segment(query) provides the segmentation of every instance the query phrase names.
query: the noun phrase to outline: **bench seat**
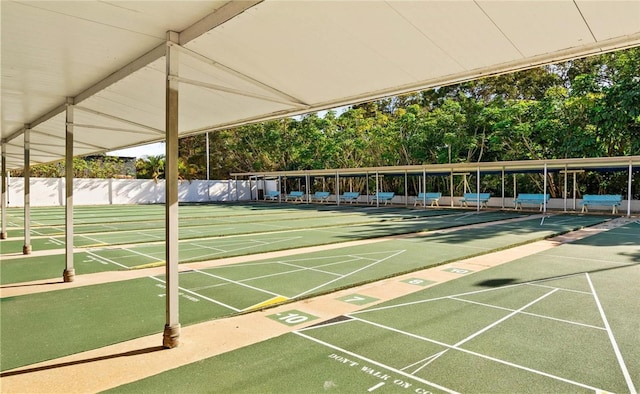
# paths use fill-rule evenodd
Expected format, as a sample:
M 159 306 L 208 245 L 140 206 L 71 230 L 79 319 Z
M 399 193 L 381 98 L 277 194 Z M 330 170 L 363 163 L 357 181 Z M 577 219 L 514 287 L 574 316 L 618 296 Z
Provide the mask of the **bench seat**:
M 374 195 L 370 196 L 370 204 L 372 204 L 376 202 L 384 201 L 384 205 L 386 205 L 394 198 L 395 194 L 394 192 L 379 192 Z
M 326 202 L 328 202 L 330 196 L 330 192 L 326 192 L 322 191 L 323 192 L 315 192 L 313 196 L 312 194 L 311 200 L 313 201 L 317 201 L 321 203 Z
M 548 202 L 550 198 L 550 194 L 525 194 L 523 193 L 518 195 L 514 202 L 515 208 L 517 211 L 519 207 L 522 211 L 522 205 L 524 204 L 539 205 L 541 212 L 543 209 L 544 204 Z
M 425 193 L 420 193 L 415 197 L 414 202 L 414 207 L 421 204 L 424 208 L 428 202 L 432 206 L 439 206 L 439 200 L 441 197 L 441 192 L 427 192 Z
M 491 195 L 490 193 L 465 193 L 463 197 L 459 201 L 461 206 L 468 207 L 470 203 L 474 204 L 480 203 L 480 207 L 486 207 Z
M 291 191 L 290 193 L 285 196 L 285 202 L 286 202 L 290 200 L 303 202 L 304 197 L 305 193 L 301 191 Z
M 358 192 L 347 192 L 339 196 L 339 200 L 342 201 L 351 203 L 356 202 L 357 202 L 360 195 L 360 193 Z
M 581 213 L 588 212 L 588 206 L 612 206 L 612 214 L 618 214 L 618 207 L 622 202 L 622 195 L 584 195 L 582 202 L 582 208 Z
M 268 191 L 264 196 L 264 199 L 273 201 L 278 200 L 280 196 L 280 192 L 278 191 L 270 190 L 272 191 Z

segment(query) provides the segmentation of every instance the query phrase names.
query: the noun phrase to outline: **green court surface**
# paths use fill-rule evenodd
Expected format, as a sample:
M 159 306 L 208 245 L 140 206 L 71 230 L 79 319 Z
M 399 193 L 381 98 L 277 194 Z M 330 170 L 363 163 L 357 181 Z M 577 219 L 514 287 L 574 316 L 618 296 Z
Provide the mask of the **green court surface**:
M 313 221 L 297 221 L 296 226 L 307 224 L 305 228 L 290 229 L 284 230 L 277 228 L 272 231 L 239 236 L 227 227 L 230 235 L 220 234 L 216 236 L 181 241 L 179 253 L 180 262 L 188 262 L 208 260 L 227 257 L 341 242 L 460 226 L 476 223 L 489 222 L 523 216 L 509 212 L 484 212 L 479 214 L 448 210 L 402 211 L 398 213 L 374 211 L 378 213 L 367 212 L 370 217 L 375 218 L 376 222 L 355 224 L 313 227 Z M 128 245 L 117 248 L 109 248 L 94 246 L 74 255 L 77 275 L 88 273 L 144 267 L 164 264 L 165 254 L 164 242 L 135 244 L 135 240 L 129 240 Z M 0 267 L 0 283 L 6 284 L 43 279 L 58 278 L 64 267 L 64 256 L 60 254 L 51 256 L 25 257 L 3 261 Z M 587 225 L 605 220 L 601 217 L 581 217 L 573 220 L 583 221 Z M 343 218 L 341 214 L 333 213 L 335 222 L 340 223 Z M 125 232 L 122 236 L 131 237 L 131 233 Z M 3 241 L 3 253 L 6 253 Z M 345 212 L 348 217 L 354 216 Z
M 316 324 L 276 338 L 178 368 L 110 390 L 119 393 L 188 392 L 352 393 L 356 392 L 393 393 L 550 393 L 589 393 L 636 392 L 640 384 L 640 353 L 638 349 L 640 326 L 640 224 L 637 222 L 477 273 L 460 272 L 460 279 L 444 283 L 356 312 Z M 301 307 L 265 317 L 294 327 L 315 317 Z M 345 302 L 356 300 L 371 302 L 365 293 L 338 298 Z M 420 274 L 427 281 L 429 272 Z
M 283 208 L 267 210 L 255 209 L 250 211 L 224 210 L 226 207 L 199 206 L 200 213 L 188 211 L 180 214 L 179 234 L 181 239 L 198 239 L 211 237 L 316 228 L 412 220 L 426 217 L 453 214 L 461 215 L 461 211 L 441 209 L 437 210 L 409 210 L 402 208 L 394 208 L 356 207 L 349 209 L 337 207 L 317 207 Z M 163 241 L 165 236 L 163 215 L 158 219 L 146 218 L 140 214 L 151 207 L 140 206 L 119 212 L 100 213 L 106 207 L 96 207 L 94 212 L 84 213 L 85 222 L 92 220 L 91 224 L 74 225 L 74 247 L 96 247 L 108 245 L 145 243 Z M 56 236 L 52 234 L 63 234 L 63 226 L 33 226 L 31 244 L 34 250 L 64 249 L 65 240 L 63 236 Z M 20 253 L 24 243 L 22 239 L 2 241 L 2 253 Z M 12 230 L 8 234 L 21 238 L 23 230 Z
M 539 219 L 531 219 L 515 223 L 496 223 L 485 228 L 463 229 L 453 232 L 445 232 L 286 257 L 184 272 L 180 274 L 180 303 L 181 323 L 185 325 L 245 312 L 268 305 L 319 294 L 411 271 L 532 241 L 603 220 L 597 217 L 565 216 L 548 217 L 542 226 Z M 11 322 L 0 327 L 3 340 L 1 367 L 4 370 L 90 349 L 156 332 L 162 327 L 164 287 L 163 277 L 159 276 L 119 282 L 2 299 L 2 320 Z M 73 335 L 68 335 L 72 326 Z

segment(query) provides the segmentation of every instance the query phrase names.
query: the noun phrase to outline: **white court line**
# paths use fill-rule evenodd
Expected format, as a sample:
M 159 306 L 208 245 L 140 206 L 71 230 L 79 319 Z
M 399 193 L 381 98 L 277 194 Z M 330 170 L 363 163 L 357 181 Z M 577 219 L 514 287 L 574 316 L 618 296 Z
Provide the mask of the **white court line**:
M 180 291 L 181 290 L 203 299 L 209 301 L 213 303 L 227 308 L 232 310 L 236 312 L 241 312 L 241 309 L 238 309 L 231 306 L 210 298 L 202 295 L 193 291 L 186 289 L 182 287 L 178 287 Z M 166 280 L 165 282 L 164 280 L 151 276 L 148 277 L 155 280 L 166 284 Z
M 551 289 L 556 288 L 562 291 L 588 295 L 592 295 L 592 293 L 578 290 L 564 288 L 560 288 L 555 286 L 550 286 L 537 284 L 533 283 L 529 283 L 528 286 L 531 286 L 545 288 L 549 288 Z
M 609 338 L 617 359 L 626 381 L 628 387 L 631 394 L 636 394 L 637 392 L 618 346 L 610 326 L 607 318 L 589 274 L 585 273 L 587 280 L 592 291 L 594 299 L 596 303 L 602 319 L 606 328 Z
M 445 349 L 445 350 L 439 352 L 427 357 L 427 358 L 421 360 L 405 367 L 401 369 L 404 370 L 411 367 L 421 363 L 423 364 L 412 372 L 410 373 L 413 374 L 417 373 L 421 370 L 433 362 L 446 353 L 449 349 Z
M 552 320 L 575 325 L 581 326 L 594 329 L 602 330 L 606 330 L 605 328 L 577 322 L 561 319 L 529 312 L 523 311 L 519 313 L 522 314 L 545 319 Z M 497 309 L 508 311 L 515 311 L 514 309 L 497 306 L 455 297 L 450 297 L 450 299 L 492 308 Z M 556 288 L 556 290 L 561 290 L 563 289 Z M 587 293 L 590 295 L 592 293 Z
M 240 248 L 234 248 L 225 250 L 221 249 L 215 253 L 208 253 L 195 256 L 198 258 L 203 258 L 217 255 L 221 253 L 235 252 L 237 251 L 254 248 L 261 246 L 270 245 L 290 241 L 296 239 L 303 238 L 301 237 L 292 237 L 288 238 L 279 239 L 275 241 L 267 241 L 257 240 L 253 239 L 249 241 L 250 242 L 249 246 L 245 246 Z M 248 242 L 233 242 L 231 245 L 241 244 L 244 245 Z M 202 246 L 200 247 L 205 248 L 212 250 L 216 250 L 217 248 Z M 194 245 L 198 246 L 198 244 L 192 243 L 187 241 L 186 244 L 189 245 Z M 221 245 L 224 246 L 229 245 L 229 243 Z M 188 250 L 193 250 L 192 248 Z
M 453 346 L 439 341 L 424 337 L 381 324 L 369 321 L 349 315 L 352 319 L 384 329 L 402 334 L 414 338 L 436 344 L 447 348 L 456 350 L 485 359 L 536 374 L 588 389 L 598 392 L 605 392 L 607 391 L 557 376 L 513 363 L 482 354 L 466 349 Z
M 121 250 L 131 252 L 135 254 L 155 260 L 156 262 L 161 261 L 163 261 L 163 259 L 144 253 L 137 251 L 133 248 L 123 248 L 119 250 Z M 130 255 L 126 257 L 130 257 L 132 255 Z
M 335 276 L 339 276 L 340 274 L 335 273 L 318 269 L 314 267 L 308 267 L 300 266 L 282 261 L 281 261 L 277 263 L 284 265 L 285 265 L 297 268 L 299 268 L 299 270 L 289 271 L 292 272 L 296 272 L 302 270 L 313 271 L 321 273 Z
M 105 244 L 108 243 L 103 240 L 96 239 L 83 234 L 79 234 L 75 236 L 90 240 L 100 244 Z
M 261 292 L 269 294 L 278 297 L 284 297 L 283 295 L 271 292 L 267 290 L 261 289 L 247 284 L 229 279 L 196 269 L 197 270 L 192 270 L 194 271 L 204 275 L 210 276 L 230 283 L 235 284 L 255 290 Z
M 358 358 L 369 363 L 388 370 L 411 379 L 418 381 L 429 386 L 434 387 L 443 391 L 454 394 L 457 392 L 421 378 L 414 376 L 405 372 L 384 364 L 347 350 L 312 337 L 297 331 L 292 332 L 297 335 L 322 345 L 344 353 L 356 358 Z
M 446 299 L 453 297 L 457 297 L 482 293 L 487 292 L 500 290 L 515 287 L 533 284 L 541 282 L 549 281 L 568 278 L 584 274 L 582 273 L 567 274 L 551 278 L 547 278 L 526 282 L 492 288 L 473 291 L 428 299 L 414 301 L 393 305 L 392 305 L 352 312 L 350 315 L 366 313 L 388 309 L 390 309 L 418 304 Z
M 496 326 L 501 323 L 523 311 L 529 307 L 535 304 L 558 291 L 558 289 L 555 289 L 549 292 L 548 292 L 527 304 L 498 320 L 490 324 L 482 329 L 462 340 L 453 345 L 454 348 L 456 348 L 472 339 Z
M 398 255 L 406 251 L 407 250 L 402 250 L 378 261 L 376 261 L 366 266 L 360 268 L 347 274 L 341 276 L 328 282 L 322 284 L 311 289 L 309 289 L 291 298 L 297 298 L 303 295 L 314 291 L 327 285 L 347 277 L 352 275 L 356 273 L 371 267 L 382 262 Z
M 127 266 L 109 259 L 107 258 L 96 254 L 91 251 L 87 250 L 86 253 L 100 260 L 102 260 L 127 269 L 131 268 Z

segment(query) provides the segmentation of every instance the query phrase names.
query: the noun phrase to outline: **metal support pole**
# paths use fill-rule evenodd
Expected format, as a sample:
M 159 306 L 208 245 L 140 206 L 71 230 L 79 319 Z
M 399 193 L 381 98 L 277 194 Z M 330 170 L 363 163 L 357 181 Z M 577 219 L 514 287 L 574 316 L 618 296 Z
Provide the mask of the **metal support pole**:
M 369 174 L 370 173 L 366 172 L 366 175 L 365 180 L 366 178 L 365 184 L 367 199 L 370 198 L 369 185 Z M 376 193 L 377 191 L 377 178 L 376 180 Z M 368 201 L 367 202 L 368 204 Z
M 239 201 L 238 186 L 238 181 L 237 176 L 238 175 L 234 176 L 235 196 L 235 201 L 237 202 Z
M 65 144 L 65 268 L 63 272 L 63 278 L 64 282 L 72 282 L 75 276 L 74 259 L 74 218 L 73 188 L 74 184 L 73 161 L 74 152 L 73 148 L 74 138 L 74 110 L 72 98 L 67 98 L 66 119 Z
M 1 144 L 1 191 L 0 202 L 1 216 L 0 218 L 1 222 L 0 239 L 6 239 L 7 237 L 6 215 L 7 207 L 7 181 L 6 158 L 6 142 L 3 140 Z
M 210 183 L 209 185 L 210 177 L 210 161 L 209 140 L 209 132 L 206 132 L 205 136 L 206 140 L 206 169 L 207 191 L 207 201 L 211 201 L 210 190 Z
M 451 168 L 450 179 L 450 206 L 453 207 L 454 207 L 454 203 L 453 199 L 454 197 L 453 184 L 453 168 Z
M 423 196 L 423 208 L 426 208 L 426 170 L 427 169 L 423 168 L 422 188 Z
M 545 161 L 544 166 L 544 172 L 543 177 L 544 175 L 543 188 L 543 213 L 544 215 L 547 211 L 547 202 L 546 198 L 547 184 L 547 179 L 548 173 L 547 168 L 547 164 Z
M 307 204 L 311 203 L 310 202 L 310 181 L 309 176 L 307 173 L 305 176 L 306 190 L 305 190 L 307 198 Z
M 575 171 L 573 174 L 573 209 L 575 212 L 576 208 L 576 197 L 578 186 L 577 188 L 578 181 L 576 180 L 578 175 L 577 174 Z
M 405 172 L 404 184 L 405 196 L 405 207 L 408 207 L 408 175 L 406 169 Z
M 336 197 L 336 202 L 338 206 L 340 205 L 340 201 L 339 194 L 340 196 L 339 179 L 339 174 L 337 171 L 335 179 L 336 183 L 335 189 Z
M 168 31 L 167 36 L 166 59 L 166 105 L 165 109 L 166 131 L 166 192 L 165 212 L 166 225 L 166 262 L 165 266 L 166 284 L 166 322 L 163 337 L 163 348 L 173 348 L 179 345 L 180 330 L 179 315 L 179 286 L 178 269 L 179 257 L 178 250 L 179 246 L 178 241 L 179 237 L 178 228 L 178 209 L 179 205 L 178 194 L 178 127 L 179 83 L 174 77 L 178 77 L 178 50 L 174 47 L 179 40 L 179 33 Z
M 377 170 L 375 174 L 376 180 L 376 207 L 379 207 L 379 192 L 380 194 L 379 187 L 379 175 Z
M 23 254 L 27 255 L 31 253 L 32 249 L 30 242 L 30 125 L 25 125 L 24 134 L 24 186 L 24 237 Z
M 563 196 L 563 204 L 564 212 L 567 212 L 567 195 L 568 179 L 568 175 L 567 171 L 568 171 L 567 165 L 565 165 L 564 173 L 564 177 Z
M 505 207 L 505 169 L 506 168 L 502 167 L 501 180 L 501 184 L 502 202 L 502 209 L 506 208 Z
M 633 179 L 632 178 L 633 166 L 631 161 L 630 160 L 629 166 L 628 187 L 628 192 L 627 201 L 628 199 L 627 206 L 627 217 L 631 217 L 631 210 L 632 190 L 632 183 Z
M 477 211 L 479 212 L 481 207 L 480 206 L 480 168 L 478 165 L 477 170 L 477 189 L 476 187 L 477 193 Z

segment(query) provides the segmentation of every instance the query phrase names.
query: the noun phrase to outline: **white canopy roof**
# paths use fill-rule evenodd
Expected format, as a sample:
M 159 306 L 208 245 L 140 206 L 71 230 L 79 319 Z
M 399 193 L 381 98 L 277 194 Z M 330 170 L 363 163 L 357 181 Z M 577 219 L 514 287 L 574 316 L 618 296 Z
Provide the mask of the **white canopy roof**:
M 31 164 L 49 162 L 64 158 L 65 116 L 67 96 L 75 103 L 75 155 L 103 152 L 165 139 L 165 55 L 167 31 L 179 32 L 180 63 L 178 79 L 180 83 L 179 125 L 180 136 L 210 131 L 257 121 L 314 111 L 531 67 L 552 62 L 640 45 L 640 1 L 574 0 L 538 1 L 443 1 L 189 1 L 1 1 L 1 137 L 7 144 L 7 168 L 23 167 L 23 130 L 31 127 Z

